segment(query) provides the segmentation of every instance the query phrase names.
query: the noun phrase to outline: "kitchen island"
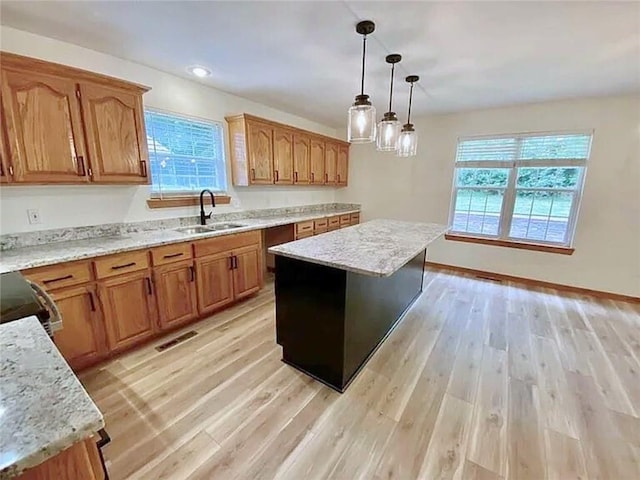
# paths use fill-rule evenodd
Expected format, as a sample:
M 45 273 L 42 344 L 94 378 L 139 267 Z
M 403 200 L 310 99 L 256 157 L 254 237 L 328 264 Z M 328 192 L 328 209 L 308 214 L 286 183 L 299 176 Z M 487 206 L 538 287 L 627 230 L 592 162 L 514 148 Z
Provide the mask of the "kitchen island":
M 26 480 L 46 478 L 61 478 L 60 469 L 64 467 L 68 480 L 94 480 L 106 478 L 96 442 L 91 438 L 104 428 L 103 416 L 60 354 L 36 317 L 33 316 L 0 325 L 0 480 L 17 477 Z
M 375 351 L 388 335 L 422 291 L 423 275 L 427 246 L 446 232 L 447 227 L 439 224 L 417 223 L 381 219 L 270 248 L 269 252 L 276 255 L 276 275 L 275 280 L 277 341 L 283 348 L 283 361 L 308 374 L 342 393 Z

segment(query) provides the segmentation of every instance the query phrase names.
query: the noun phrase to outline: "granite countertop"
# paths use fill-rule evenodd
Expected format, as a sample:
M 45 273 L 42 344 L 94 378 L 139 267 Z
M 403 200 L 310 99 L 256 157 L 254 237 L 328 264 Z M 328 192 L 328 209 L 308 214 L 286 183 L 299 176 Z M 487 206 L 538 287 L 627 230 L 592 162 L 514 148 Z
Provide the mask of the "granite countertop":
M 0 325 L 0 480 L 8 479 L 16 476 L 26 469 L 36 466 L 74 444 L 94 434 L 104 427 L 103 416 L 63 358 L 35 316 Z
M 6 250 L 0 253 L 0 273 L 20 270 L 129 251 L 168 244 L 195 240 L 250 231 L 343 214 L 359 212 L 359 209 L 337 209 L 328 211 L 319 211 L 273 216 L 246 218 L 224 222 L 243 225 L 243 227 L 230 230 L 209 232 L 198 234 L 187 234 L 178 232 L 172 229 L 164 229 L 80 240 L 51 243 L 44 245 Z
M 392 275 L 431 243 L 446 232 L 449 227 L 445 225 L 430 223 L 419 223 L 379 219 L 320 235 L 272 247 L 268 251 L 275 254 L 372 276 L 385 277 Z

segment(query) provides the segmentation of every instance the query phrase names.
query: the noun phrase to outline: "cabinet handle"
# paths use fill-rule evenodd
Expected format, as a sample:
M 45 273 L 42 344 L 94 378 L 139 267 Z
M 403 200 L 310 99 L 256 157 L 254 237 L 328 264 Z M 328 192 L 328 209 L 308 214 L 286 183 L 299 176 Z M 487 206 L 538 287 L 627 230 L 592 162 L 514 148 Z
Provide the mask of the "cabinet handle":
M 230 256 L 229 259 L 229 270 L 233 270 L 234 263 L 233 262 L 233 256 Z
M 329 183 L 328 174 L 329 173 L 325 173 L 325 183 Z
M 181 252 L 179 253 L 169 254 L 163 255 L 163 258 L 167 259 L 169 258 L 173 258 L 181 256 L 185 253 Z
M 43 280 L 43 283 L 46 284 L 64 280 L 72 279 L 74 275 L 70 274 L 68 275 L 48 280 Z
M 315 173 L 311 172 L 311 183 L 314 183 L 314 174 Z
M 274 171 L 275 175 L 275 180 L 277 183 L 279 179 L 278 170 L 276 170 Z
M 153 295 L 152 283 L 150 278 L 149 277 L 145 277 L 146 284 L 147 290 L 148 295 Z
M 93 292 L 89 291 L 88 294 L 89 294 L 90 306 L 91 311 L 96 311 L 95 301 L 94 299 Z
M 251 171 L 251 179 L 254 180 L 255 180 L 255 168 L 252 168 Z
M 126 264 L 113 266 L 111 268 L 112 270 L 116 270 L 125 268 L 130 267 L 136 265 L 136 262 L 131 262 Z
M 79 170 L 78 175 L 81 176 L 86 176 L 86 171 L 84 161 L 84 157 L 82 156 L 78 156 L 77 158 L 78 168 Z
M 142 173 L 141 176 L 146 177 L 147 177 L 147 168 L 145 159 L 140 161 L 141 169 Z
M 297 184 L 298 180 L 298 172 L 296 172 L 298 171 L 294 172 L 294 180 Z
M 9 165 L 8 168 L 9 173 L 12 177 L 14 174 L 14 170 L 12 165 Z
M 340 174 L 338 174 L 337 177 L 337 183 L 340 183 Z
M 190 281 L 193 282 L 195 281 L 195 267 L 193 266 L 189 266 L 190 276 Z
M 234 255 L 232 258 L 233 260 L 233 269 L 237 269 L 238 267 L 238 263 L 237 256 Z

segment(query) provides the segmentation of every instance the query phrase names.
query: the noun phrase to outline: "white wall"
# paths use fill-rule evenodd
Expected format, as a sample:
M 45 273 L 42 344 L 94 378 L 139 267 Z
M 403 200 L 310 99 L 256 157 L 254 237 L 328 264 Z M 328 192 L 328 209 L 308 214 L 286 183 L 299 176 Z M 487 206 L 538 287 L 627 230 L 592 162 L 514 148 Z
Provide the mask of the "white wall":
M 0 49 L 10 52 L 86 69 L 146 85 L 152 88 L 144 97 L 145 106 L 224 122 L 224 116 L 246 112 L 331 136 L 342 136 L 334 129 L 203 85 L 138 64 L 66 43 L 0 25 Z M 90 186 L 18 187 L 12 186 L 0 188 L 0 232 L 4 234 L 17 232 L 115 222 L 147 220 L 197 214 L 198 207 L 191 207 L 151 210 L 145 205 L 149 195 L 149 186 Z M 288 206 L 330 202 L 335 200 L 335 189 L 328 187 L 243 187 L 234 188 L 230 185 L 229 192 L 232 197 L 232 205 L 216 207 L 217 212 L 245 209 Z M 26 210 L 31 208 L 39 208 L 42 220 L 40 225 L 29 225 Z M 226 174 L 230 184 L 231 176 L 229 170 Z
M 575 253 L 571 256 L 441 240 L 437 241 L 428 252 L 430 261 L 640 297 L 640 96 L 620 96 L 551 102 L 414 119 L 420 137 L 418 156 L 407 160 L 378 153 L 372 145 L 355 145 L 351 147 L 349 188 L 337 193 L 337 201 L 357 201 L 362 204 L 364 219 L 380 217 L 447 223 L 450 204 L 454 160 L 458 136 L 538 131 L 595 129 L 594 136 L 574 243 Z

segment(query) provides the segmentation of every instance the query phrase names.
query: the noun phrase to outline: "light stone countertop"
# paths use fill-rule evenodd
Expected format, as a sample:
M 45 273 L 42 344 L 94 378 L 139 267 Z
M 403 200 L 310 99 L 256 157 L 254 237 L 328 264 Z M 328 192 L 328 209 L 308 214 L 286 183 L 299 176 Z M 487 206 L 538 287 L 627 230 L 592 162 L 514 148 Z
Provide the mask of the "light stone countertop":
M 249 218 L 245 218 L 223 222 L 243 225 L 243 227 L 230 230 L 187 235 L 171 229 L 158 230 L 80 240 L 50 243 L 50 244 L 7 250 L 0 252 L 0 273 L 14 271 L 95 257 L 151 247 L 174 243 L 191 241 L 261 229 L 321 218 L 350 213 L 358 213 L 360 209 L 338 209 L 327 211 L 318 211 L 285 215 Z
M 379 219 L 269 248 L 269 253 L 372 276 L 387 277 L 393 274 L 449 229 L 446 225 L 430 223 L 418 223 L 383 219 Z
M 0 480 L 8 479 L 19 475 L 23 470 L 36 466 L 74 444 L 87 438 L 104 427 L 103 416 L 63 358 L 35 316 L 0 325 Z

